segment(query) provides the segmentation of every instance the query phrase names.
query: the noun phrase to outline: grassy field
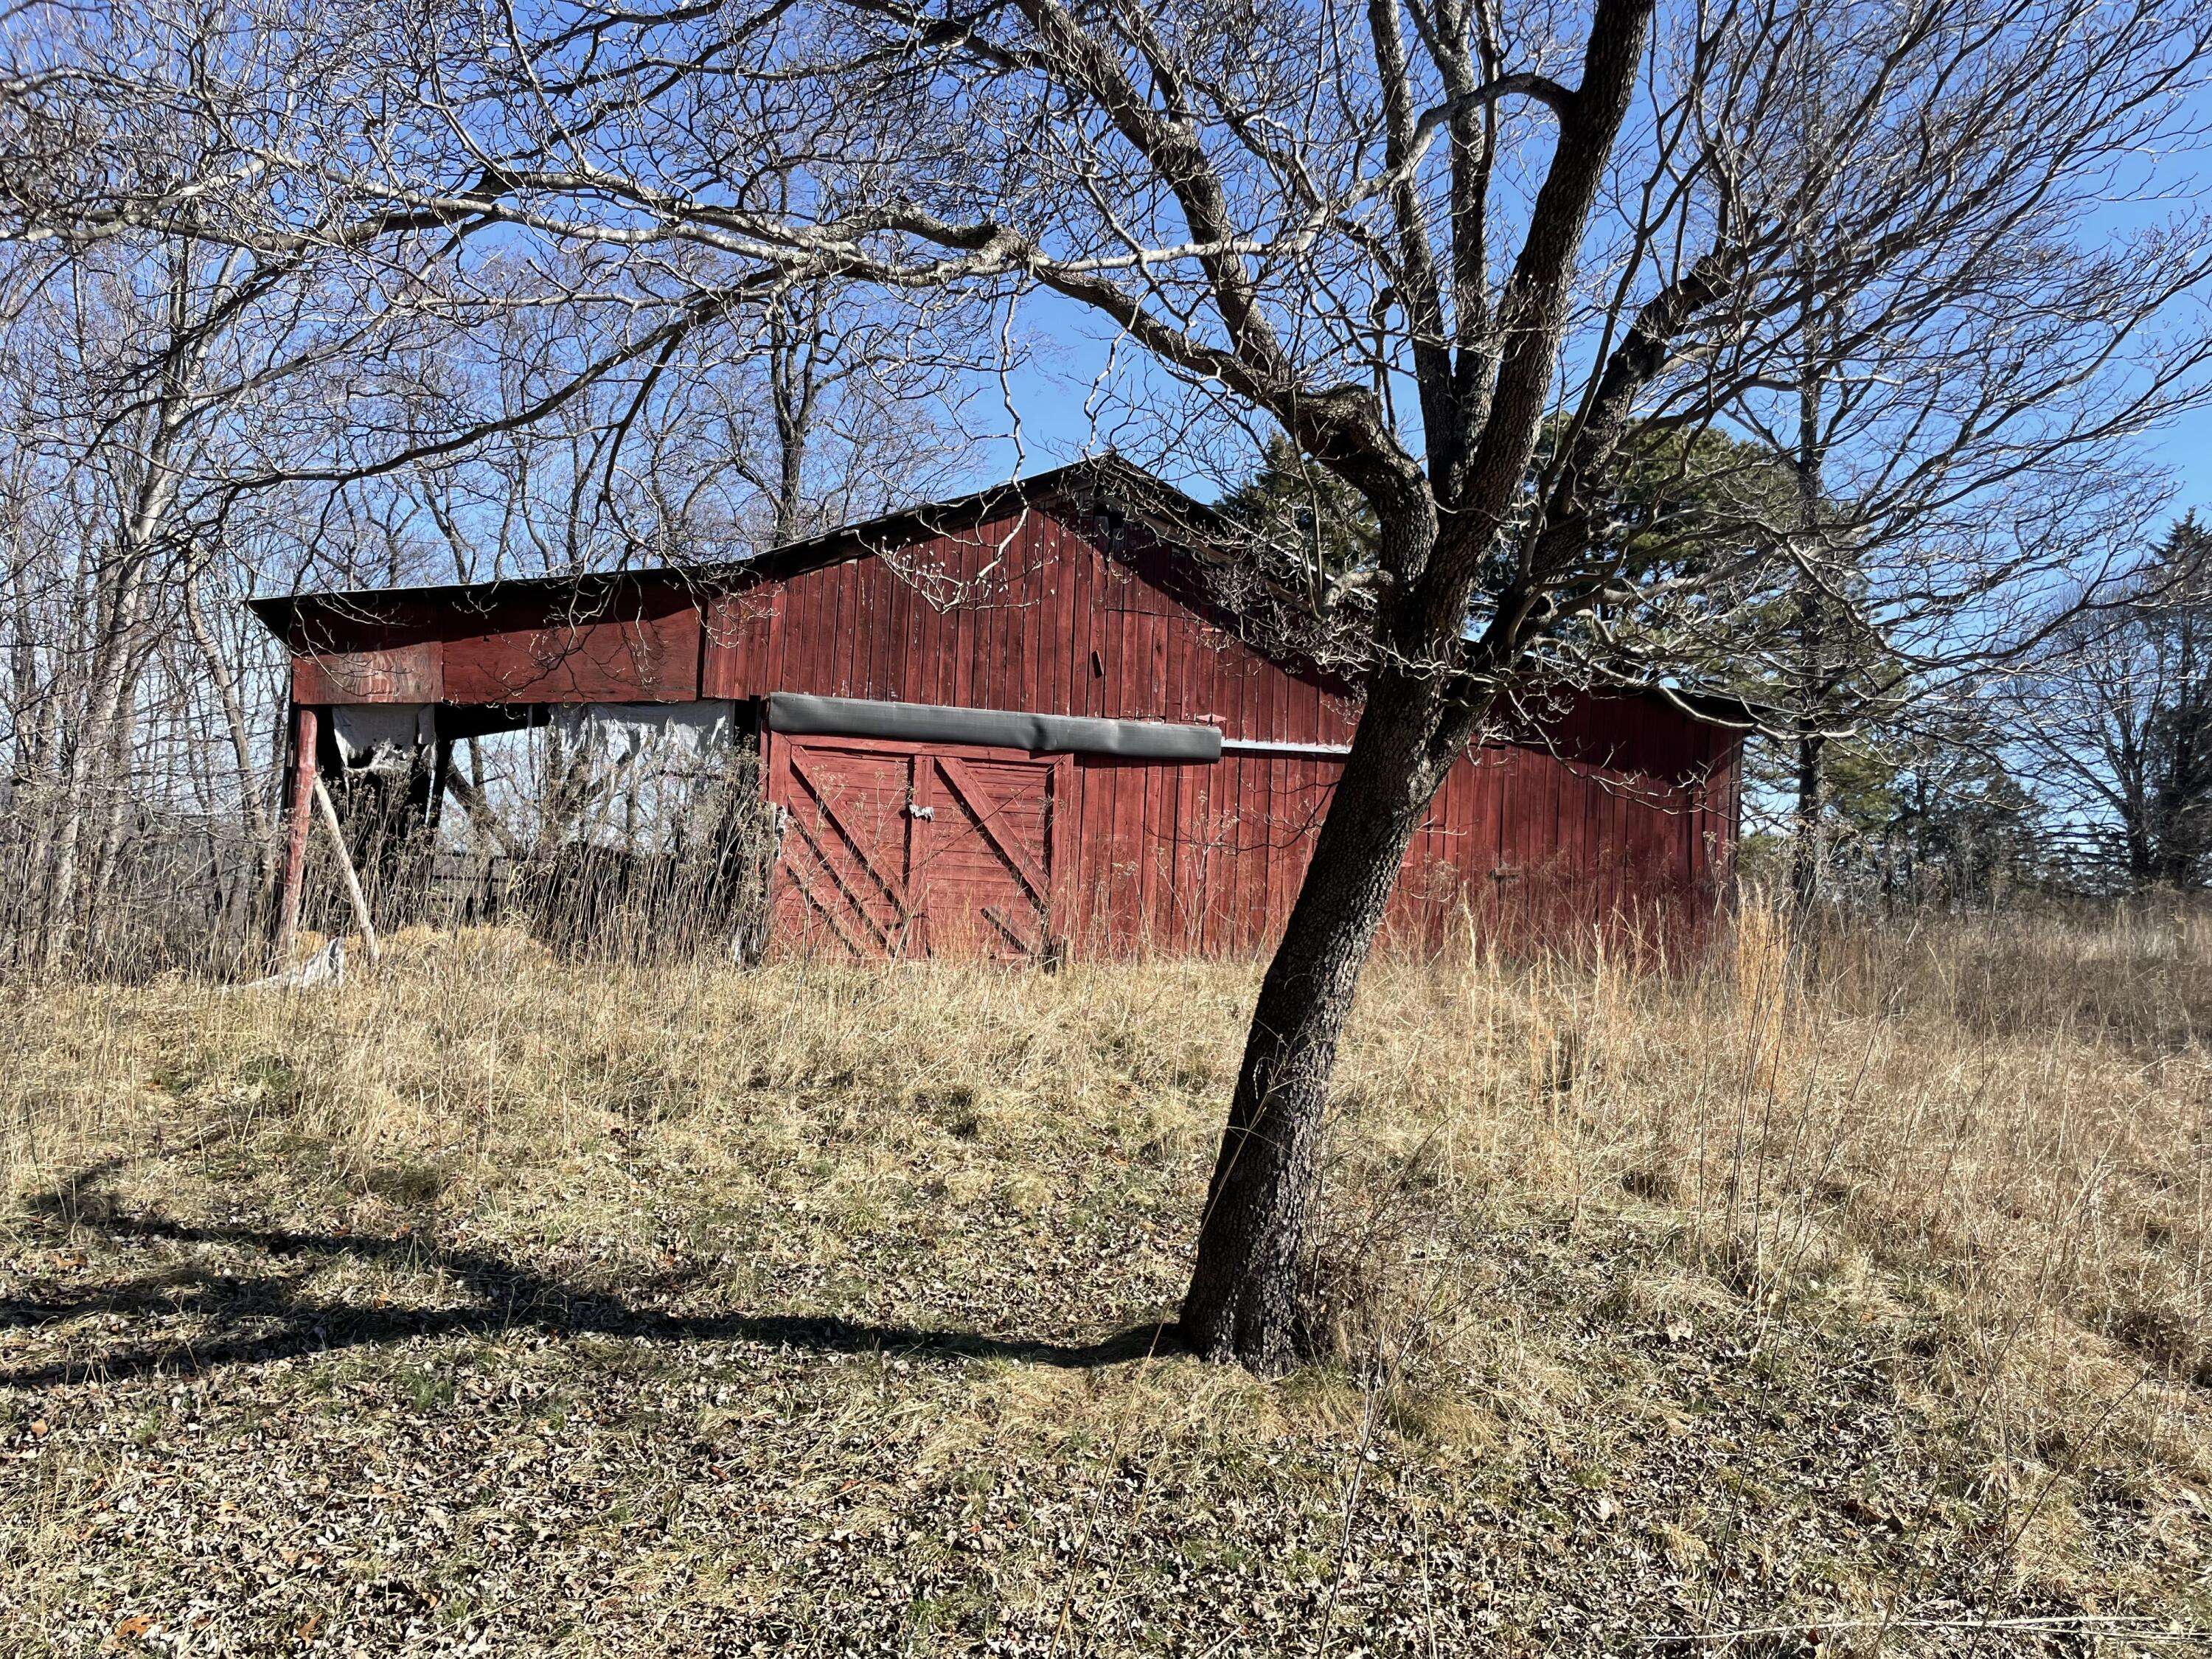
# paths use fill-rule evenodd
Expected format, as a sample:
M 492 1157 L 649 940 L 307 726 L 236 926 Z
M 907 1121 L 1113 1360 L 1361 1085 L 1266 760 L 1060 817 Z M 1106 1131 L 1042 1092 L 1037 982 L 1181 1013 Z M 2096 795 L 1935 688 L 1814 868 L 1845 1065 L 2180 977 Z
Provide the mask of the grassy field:
M 1636 975 L 1604 963 L 1379 963 L 1369 975 L 1340 1075 L 1325 1266 L 1338 1297 L 1339 1361 L 1266 1384 L 1164 1348 L 1255 973 L 1245 965 L 1092 965 L 1060 972 L 618 969 L 560 964 L 512 934 L 401 937 L 384 971 L 327 993 L 73 987 L 0 991 L 0 1646 L 11 1652 L 1115 1653 L 2179 1653 L 2212 1640 L 2211 932 L 2170 919 L 1934 924 L 1836 939 L 1797 963 L 1757 912 L 1698 972 Z

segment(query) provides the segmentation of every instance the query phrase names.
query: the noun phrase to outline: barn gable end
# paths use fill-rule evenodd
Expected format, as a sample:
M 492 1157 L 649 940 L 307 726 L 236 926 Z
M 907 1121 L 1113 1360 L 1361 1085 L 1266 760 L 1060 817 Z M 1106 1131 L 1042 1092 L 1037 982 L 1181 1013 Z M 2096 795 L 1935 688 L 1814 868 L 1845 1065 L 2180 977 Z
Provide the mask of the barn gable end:
M 845 556 L 786 577 L 735 584 L 708 601 L 702 694 L 745 699 L 775 691 L 1106 719 L 1215 723 L 1231 741 L 1347 744 L 1358 709 L 1346 687 L 1270 659 L 1168 592 L 1156 578 L 1159 562 L 1124 547 L 1110 553 L 1067 503 L 1025 504 L 962 529 L 891 543 L 855 540 Z

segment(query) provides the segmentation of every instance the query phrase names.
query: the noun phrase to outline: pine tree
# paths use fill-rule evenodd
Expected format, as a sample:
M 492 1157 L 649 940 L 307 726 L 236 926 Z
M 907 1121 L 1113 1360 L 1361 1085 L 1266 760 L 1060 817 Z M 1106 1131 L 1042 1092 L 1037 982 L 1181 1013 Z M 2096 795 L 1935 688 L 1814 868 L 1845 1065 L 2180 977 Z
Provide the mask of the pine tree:
M 1373 510 L 1355 489 L 1304 456 L 1290 440 L 1279 434 L 1269 440 L 1252 477 L 1219 501 L 1219 511 L 1276 554 L 1289 556 L 1324 584 L 1373 565 L 1378 530 Z

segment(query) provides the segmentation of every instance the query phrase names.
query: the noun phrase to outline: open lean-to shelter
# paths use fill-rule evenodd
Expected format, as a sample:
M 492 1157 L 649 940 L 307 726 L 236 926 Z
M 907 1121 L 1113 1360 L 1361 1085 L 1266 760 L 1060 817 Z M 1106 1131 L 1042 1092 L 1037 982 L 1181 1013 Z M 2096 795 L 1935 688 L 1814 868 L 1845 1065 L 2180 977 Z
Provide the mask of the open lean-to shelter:
M 756 745 L 778 830 L 769 884 L 769 949 L 872 957 L 923 954 L 1036 957 L 1153 950 L 1226 955 L 1268 948 L 1285 923 L 1358 714 L 1357 688 L 1291 646 L 1273 643 L 1204 573 L 1209 511 L 1127 464 L 1108 458 L 845 528 L 726 565 L 269 598 L 252 607 L 292 653 L 286 913 L 296 915 L 315 781 L 394 732 L 435 754 L 436 778 L 453 741 L 580 712 L 645 715 Z M 1738 826 L 1740 726 L 1677 695 L 1650 692 L 1552 698 L 1536 731 L 1478 747 L 1456 764 L 1412 843 L 1387 927 L 1399 939 L 1437 941 L 1459 928 L 1544 934 L 1626 924 L 1649 939 L 1697 935 L 1724 897 Z

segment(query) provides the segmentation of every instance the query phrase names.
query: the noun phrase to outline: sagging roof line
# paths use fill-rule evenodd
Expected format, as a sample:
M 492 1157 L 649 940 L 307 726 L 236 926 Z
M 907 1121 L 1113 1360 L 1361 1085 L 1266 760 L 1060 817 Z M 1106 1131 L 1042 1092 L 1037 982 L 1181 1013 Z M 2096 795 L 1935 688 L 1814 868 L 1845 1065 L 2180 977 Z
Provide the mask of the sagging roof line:
M 487 597 L 659 580 L 702 580 L 757 573 L 772 577 L 883 550 L 870 538 L 886 538 L 909 528 L 933 535 L 964 521 L 980 521 L 1013 502 L 1026 504 L 1071 494 L 1077 483 L 1118 486 L 1130 496 L 1146 492 L 1170 498 L 1177 514 L 1191 521 L 1183 530 L 1218 520 L 1212 508 L 1110 452 L 985 487 L 959 496 L 915 505 L 835 527 L 738 558 L 690 563 L 626 566 L 612 569 L 349 589 L 317 589 L 254 597 L 244 604 L 272 632 L 283 637 L 283 623 L 304 604 L 333 607 L 395 598 L 419 599 L 480 594 Z

